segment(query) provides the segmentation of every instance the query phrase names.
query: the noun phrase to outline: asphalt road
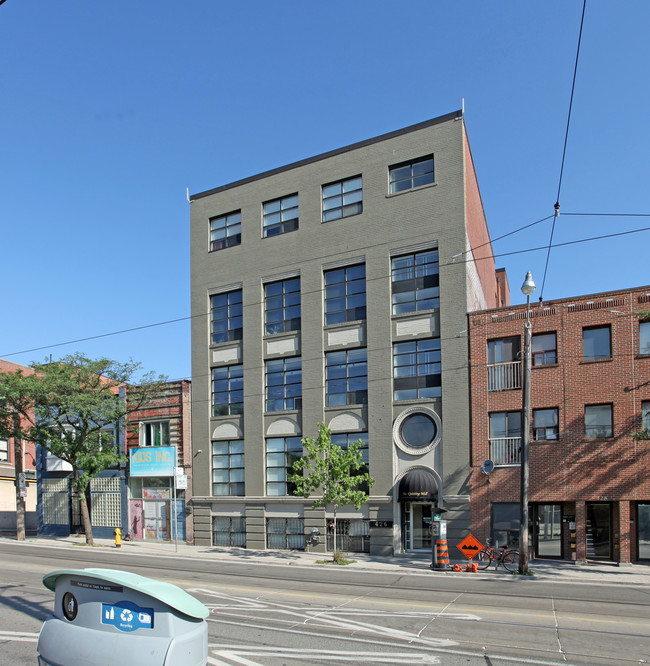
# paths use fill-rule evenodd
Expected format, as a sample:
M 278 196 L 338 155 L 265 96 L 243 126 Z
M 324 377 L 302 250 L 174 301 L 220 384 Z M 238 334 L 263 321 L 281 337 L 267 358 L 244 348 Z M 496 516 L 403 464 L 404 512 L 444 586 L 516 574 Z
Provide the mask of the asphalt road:
M 527 580 L 482 580 L 395 573 L 350 571 L 343 568 L 264 565 L 242 561 L 227 563 L 201 559 L 130 556 L 105 549 L 30 548 L 0 543 L 3 565 L 0 583 L 0 664 L 35 664 L 37 632 L 52 608 L 53 594 L 41 585 L 41 576 L 55 569 L 94 566 L 119 568 L 180 585 L 209 607 L 210 664 L 278 665 L 283 664 L 479 664 L 491 666 L 509 664 L 619 664 L 650 662 L 650 590 L 641 587 Z M 115 657 L 103 655 L 98 664 L 124 664 L 117 650 Z

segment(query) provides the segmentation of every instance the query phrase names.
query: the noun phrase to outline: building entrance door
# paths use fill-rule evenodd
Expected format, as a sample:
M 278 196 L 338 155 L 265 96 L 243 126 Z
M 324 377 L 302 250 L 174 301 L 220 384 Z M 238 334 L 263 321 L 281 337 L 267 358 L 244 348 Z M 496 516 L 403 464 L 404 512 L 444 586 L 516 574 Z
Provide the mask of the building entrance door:
M 612 506 L 608 503 L 586 503 L 586 554 L 588 559 L 593 559 L 612 560 Z
M 150 539 L 167 540 L 170 538 L 169 523 L 169 500 L 143 500 L 144 527 L 144 539 Z
M 532 532 L 535 551 L 535 556 L 541 558 L 562 558 L 562 517 L 561 504 L 539 504 L 533 506 L 533 528 Z
M 433 504 L 427 503 L 421 503 L 405 502 L 403 510 L 403 527 L 404 551 L 411 552 L 426 551 L 430 552 L 432 547 L 432 539 L 431 528 L 432 522 Z

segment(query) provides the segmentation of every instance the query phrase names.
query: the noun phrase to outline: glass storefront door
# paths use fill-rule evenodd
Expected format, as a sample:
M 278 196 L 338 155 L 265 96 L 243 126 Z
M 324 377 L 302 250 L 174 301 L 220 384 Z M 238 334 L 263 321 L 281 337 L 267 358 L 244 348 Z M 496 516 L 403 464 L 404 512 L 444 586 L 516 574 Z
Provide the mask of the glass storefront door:
M 144 538 L 165 540 L 169 539 L 169 526 L 168 522 L 169 510 L 169 500 L 144 500 L 143 508 L 144 518 Z
M 650 560 L 650 503 L 639 503 L 637 506 L 637 527 L 638 549 L 638 554 L 637 556 L 639 560 Z
M 408 552 L 427 551 L 431 552 L 432 544 L 432 538 L 431 529 L 433 504 L 421 503 L 405 502 L 403 510 L 403 528 L 404 550 Z
M 535 556 L 541 558 L 562 558 L 562 517 L 561 504 L 540 504 L 533 506 L 533 541 L 535 549 Z
M 608 560 L 612 559 L 612 508 L 610 504 L 606 503 L 586 503 L 586 554 L 588 559 L 601 559 Z

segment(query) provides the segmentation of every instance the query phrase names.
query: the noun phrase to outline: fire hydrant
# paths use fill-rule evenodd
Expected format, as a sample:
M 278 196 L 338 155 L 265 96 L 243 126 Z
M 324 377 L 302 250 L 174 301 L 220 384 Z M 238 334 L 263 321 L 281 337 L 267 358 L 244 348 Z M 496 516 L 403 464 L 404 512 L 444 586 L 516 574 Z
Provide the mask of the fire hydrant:
M 121 540 L 122 542 L 121 533 L 121 529 L 117 527 L 114 531 L 115 539 L 115 547 L 117 548 L 121 547 Z

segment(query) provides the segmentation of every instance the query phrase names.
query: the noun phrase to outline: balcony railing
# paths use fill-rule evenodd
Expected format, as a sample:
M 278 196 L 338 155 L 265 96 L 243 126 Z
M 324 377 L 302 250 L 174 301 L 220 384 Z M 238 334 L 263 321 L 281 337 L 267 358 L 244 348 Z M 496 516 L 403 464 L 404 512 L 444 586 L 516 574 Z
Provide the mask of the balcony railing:
M 520 465 L 521 441 L 521 437 L 510 437 L 506 438 L 489 438 L 490 458 L 496 465 Z
M 520 361 L 511 362 L 488 365 L 488 391 L 501 391 L 521 388 L 521 378 L 522 370 Z

